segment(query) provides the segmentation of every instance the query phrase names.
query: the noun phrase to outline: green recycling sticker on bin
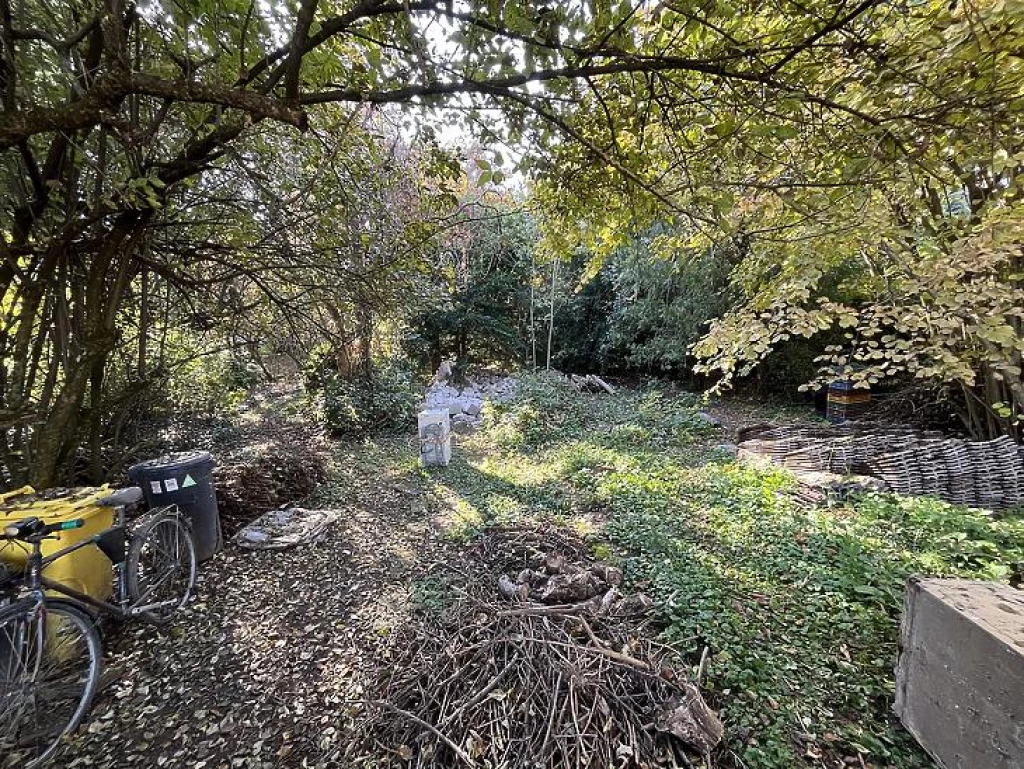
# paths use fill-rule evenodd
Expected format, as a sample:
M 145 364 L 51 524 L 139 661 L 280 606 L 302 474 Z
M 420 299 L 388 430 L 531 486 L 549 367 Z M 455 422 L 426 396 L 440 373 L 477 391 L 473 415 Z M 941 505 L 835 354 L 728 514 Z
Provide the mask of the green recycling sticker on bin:
M 181 488 L 185 488 L 196 485 L 195 480 L 188 473 L 183 480 L 181 484 Z

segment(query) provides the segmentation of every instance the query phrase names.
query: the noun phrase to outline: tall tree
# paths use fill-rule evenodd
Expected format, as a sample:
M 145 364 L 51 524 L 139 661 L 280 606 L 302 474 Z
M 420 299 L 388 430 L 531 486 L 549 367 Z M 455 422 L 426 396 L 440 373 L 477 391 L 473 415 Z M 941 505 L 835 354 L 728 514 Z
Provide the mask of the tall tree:
M 709 243 L 737 257 L 731 277 L 739 302 L 695 349 L 707 371 L 720 375 L 723 385 L 754 367 L 788 338 L 846 331 L 846 343 L 828 349 L 821 377 L 848 377 L 863 385 L 908 375 L 954 386 L 963 393 L 965 423 L 978 436 L 1018 431 L 1024 408 L 1021 258 L 1024 80 L 1024 3 L 995 0 L 895 4 L 811 4 L 795 15 L 764 4 L 716 3 L 711 12 L 677 4 L 661 6 L 660 21 L 668 47 L 695 55 L 731 49 L 739 61 L 758 50 L 749 80 L 702 78 L 690 73 L 625 75 L 582 89 L 572 108 L 553 106 L 562 122 L 582 134 L 580 143 L 553 145 L 548 155 L 538 157 L 536 200 L 544 207 L 547 250 L 563 254 L 580 244 L 608 255 L 627 240 L 632 228 L 667 220 L 678 234 L 674 245 L 700 254 Z M 794 33 L 805 37 L 801 44 L 788 45 Z
M 620 244 L 624 217 L 675 214 L 702 237 L 763 238 L 787 234 L 780 258 L 806 264 L 811 254 L 791 244 L 828 228 L 839 203 L 848 222 L 869 189 L 877 208 L 887 201 L 914 201 L 919 187 L 932 202 L 973 180 L 970 222 L 1000 201 L 1015 199 L 1019 150 L 1010 141 L 997 172 L 996 138 L 1018 136 L 1020 2 L 897 3 L 818 0 L 775 8 L 750 0 L 709 3 L 571 2 L 540 6 L 530 2 L 343 0 L 278 5 L 222 0 L 191 4 L 108 0 L 4 0 L 0 12 L 0 190 L 0 289 L 4 314 L 0 337 L 4 461 L 41 486 L 54 482 L 97 414 L 89 412 L 119 341 L 119 314 L 142 274 L 151 268 L 149 237 L 194 189 L 211 189 L 241 144 L 268 123 L 308 132 L 327 104 L 451 105 L 485 136 L 500 132 L 538 147 L 530 157 L 569 239 L 584 224 L 583 236 L 607 247 Z M 236 251 L 206 252 L 236 270 Z M 884 243 L 906 243 L 894 224 Z M 505 117 L 496 123 L 485 110 L 497 105 Z M 904 232 L 917 215 L 904 205 Z M 900 179 L 896 195 L 884 184 Z M 996 373 L 1013 377 L 1013 364 Z

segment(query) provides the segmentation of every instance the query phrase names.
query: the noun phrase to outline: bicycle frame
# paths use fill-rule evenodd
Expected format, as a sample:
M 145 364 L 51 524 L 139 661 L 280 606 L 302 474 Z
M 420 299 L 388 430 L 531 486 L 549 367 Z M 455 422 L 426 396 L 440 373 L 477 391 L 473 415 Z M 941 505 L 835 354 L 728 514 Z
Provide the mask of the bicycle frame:
M 43 589 L 59 593 L 94 608 L 111 614 L 121 619 L 128 619 L 149 611 L 174 605 L 175 601 L 171 600 L 148 604 L 131 605 L 126 582 L 126 574 L 121 564 L 113 564 L 117 574 L 117 603 L 100 600 L 62 583 L 47 579 L 42 573 L 47 566 L 69 554 L 91 545 L 96 546 L 102 537 L 124 525 L 124 511 L 122 507 L 119 512 L 117 525 L 52 553 L 44 558 L 41 554 L 41 540 L 31 541 L 32 550 L 26 565 L 24 585 L 37 600 L 43 600 Z

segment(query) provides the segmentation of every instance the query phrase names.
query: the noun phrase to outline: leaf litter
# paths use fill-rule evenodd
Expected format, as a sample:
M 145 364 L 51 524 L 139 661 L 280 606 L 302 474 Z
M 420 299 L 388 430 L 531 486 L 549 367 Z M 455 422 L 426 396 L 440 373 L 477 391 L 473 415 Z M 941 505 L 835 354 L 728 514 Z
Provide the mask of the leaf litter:
M 590 560 L 586 541 L 553 525 L 493 528 L 468 549 L 446 538 L 441 521 L 432 520 L 407 445 L 401 440 L 329 446 L 311 429 L 284 428 L 267 409 L 260 417 L 278 435 L 277 448 L 260 448 L 261 456 L 307 453 L 323 455 L 326 445 L 335 455 L 328 482 L 315 493 L 315 503 L 342 511 L 339 519 L 316 544 L 275 552 L 247 552 L 231 545 L 201 567 L 195 600 L 167 628 L 128 624 L 107 634 L 104 684 L 87 722 L 64 754 L 65 766 L 246 768 L 364 766 L 639 767 L 699 765 L 721 736 L 721 723 L 682 673 L 687 664 L 657 640 L 648 598 L 623 594 L 618 570 Z M 498 591 L 502 580 L 517 585 L 512 601 Z M 250 520 L 263 511 L 258 498 L 248 515 Z
M 139 623 L 105 626 L 103 683 L 87 721 L 56 762 L 63 767 L 207 767 L 211 769 L 338 766 L 347 743 L 343 718 L 344 703 L 364 696 L 365 662 L 409 613 L 410 582 L 434 560 L 449 560 L 454 547 L 428 518 L 410 507 L 408 491 L 419 492 L 405 440 L 374 444 L 330 444 L 313 428 L 274 418 L 286 409 L 263 407 L 232 450 L 223 452 L 228 464 L 242 464 L 252 445 L 261 456 L 318 454 L 330 469 L 330 480 L 318 488 L 310 502 L 341 514 L 316 544 L 279 551 L 245 551 L 228 542 L 224 550 L 200 566 L 195 597 L 168 626 L 159 628 Z M 259 501 L 245 503 L 247 522 L 266 511 Z

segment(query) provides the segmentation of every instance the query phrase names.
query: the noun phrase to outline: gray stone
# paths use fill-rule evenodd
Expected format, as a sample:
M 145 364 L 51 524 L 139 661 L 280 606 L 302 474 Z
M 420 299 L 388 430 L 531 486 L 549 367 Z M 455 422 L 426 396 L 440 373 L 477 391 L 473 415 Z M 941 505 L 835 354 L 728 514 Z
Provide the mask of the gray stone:
M 435 375 L 434 380 L 435 384 L 441 384 L 446 383 L 451 376 L 453 371 L 454 361 L 450 361 L 446 360 L 441 363 Z
M 478 429 L 478 420 L 471 416 L 464 414 L 458 414 L 452 417 L 451 426 L 452 431 L 459 435 L 465 436 L 473 434 Z
M 714 448 L 721 453 L 734 457 L 737 456 L 739 450 L 737 445 L 732 443 L 721 443 Z
M 697 414 L 697 418 L 714 427 L 722 427 L 722 423 L 719 418 L 707 412 L 702 411 Z
M 912 578 L 908 584 L 901 630 L 901 652 L 898 665 L 895 710 L 909 731 L 944 769 L 1024 769 L 1024 649 L 1024 592 L 1009 586 L 986 582 Z
M 461 390 L 445 383 L 436 383 L 429 387 L 424 396 L 425 409 L 447 409 L 452 416 L 466 414 L 475 418 L 479 416 L 486 400 L 504 402 L 515 397 L 515 380 L 507 377 L 488 381 L 484 383 L 470 382 Z

